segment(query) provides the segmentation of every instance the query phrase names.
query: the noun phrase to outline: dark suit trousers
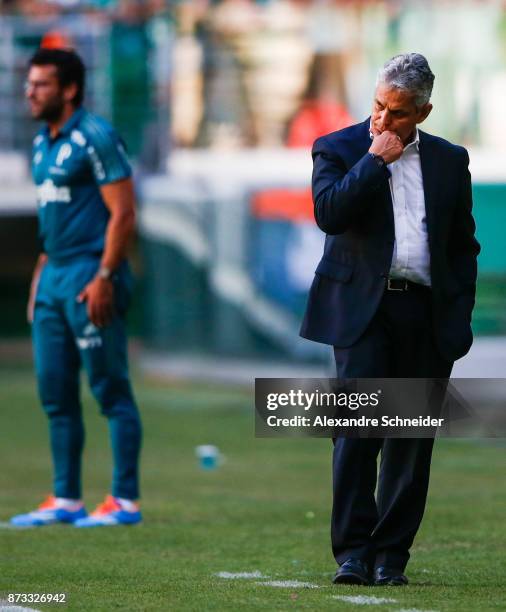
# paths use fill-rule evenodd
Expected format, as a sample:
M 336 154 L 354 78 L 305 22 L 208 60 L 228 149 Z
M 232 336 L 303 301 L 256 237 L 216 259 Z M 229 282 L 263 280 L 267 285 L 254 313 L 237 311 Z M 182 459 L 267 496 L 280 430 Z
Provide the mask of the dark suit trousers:
M 334 441 L 333 466 L 333 502 L 331 534 L 334 555 L 339 565 L 352 556 L 377 567 L 382 565 L 404 570 L 409 558 L 409 551 L 422 519 L 427 495 L 433 439 L 381 439 L 339 438 Z M 373 319 L 364 333 L 355 344 L 347 348 L 334 348 L 337 376 L 347 378 L 407 378 L 426 377 L 445 378 L 450 376 L 453 363 L 444 360 L 436 347 L 432 327 L 431 290 L 420 287 L 406 292 L 386 291 Z M 377 483 L 377 457 L 381 450 L 381 459 Z

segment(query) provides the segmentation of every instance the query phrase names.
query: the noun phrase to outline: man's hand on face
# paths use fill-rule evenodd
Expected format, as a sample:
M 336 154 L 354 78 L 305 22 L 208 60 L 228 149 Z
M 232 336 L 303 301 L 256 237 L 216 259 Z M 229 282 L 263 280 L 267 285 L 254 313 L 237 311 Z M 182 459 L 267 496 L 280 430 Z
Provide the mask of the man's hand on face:
M 392 163 L 401 157 L 404 148 L 401 138 L 394 132 L 387 130 L 381 133 L 373 129 L 373 141 L 369 151 L 371 153 L 382 157 L 386 164 Z
M 114 310 L 114 295 L 113 284 L 111 280 L 98 277 L 95 277 L 81 292 L 76 299 L 79 302 L 87 301 L 87 314 L 92 323 L 98 327 L 105 327 L 111 321 Z

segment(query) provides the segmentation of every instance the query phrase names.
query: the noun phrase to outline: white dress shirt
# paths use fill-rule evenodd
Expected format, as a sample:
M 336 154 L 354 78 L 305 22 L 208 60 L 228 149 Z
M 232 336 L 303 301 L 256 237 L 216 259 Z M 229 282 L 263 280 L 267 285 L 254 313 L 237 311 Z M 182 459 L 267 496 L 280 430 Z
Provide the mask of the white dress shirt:
M 419 151 L 419 136 L 418 129 L 416 129 L 414 140 L 406 146 L 400 158 L 387 166 L 391 174 L 389 181 L 392 200 L 395 231 L 395 240 L 389 277 L 407 279 L 413 282 L 429 286 L 431 285 L 430 262 L 424 191 Z

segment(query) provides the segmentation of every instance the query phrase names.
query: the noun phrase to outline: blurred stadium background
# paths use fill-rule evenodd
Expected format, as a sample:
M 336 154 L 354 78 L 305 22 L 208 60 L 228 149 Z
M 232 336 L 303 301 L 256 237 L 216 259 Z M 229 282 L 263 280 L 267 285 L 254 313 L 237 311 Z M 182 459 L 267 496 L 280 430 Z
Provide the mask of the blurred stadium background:
M 133 263 L 139 284 L 131 317 L 132 330 L 144 348 L 145 363 L 163 369 L 164 359 L 196 372 L 221 359 L 322 365 L 328 361 L 328 349 L 298 338 L 299 321 L 324 237 L 313 222 L 309 188 L 311 165 L 309 149 L 315 137 L 364 118 L 369 112 L 376 70 L 389 56 L 411 49 L 425 53 L 436 76 L 433 98 L 435 109 L 424 128 L 470 148 L 478 235 L 483 246 L 474 330 L 478 336 L 506 334 L 506 253 L 503 238 L 506 217 L 506 12 L 503 1 L 490 0 L 457 2 L 241 0 L 165 2 L 161 0 L 61 0 L 57 1 L 5 0 L 0 3 L 0 215 L 0 289 L 2 296 L 0 338 L 28 337 L 24 308 L 33 263 L 37 254 L 35 194 L 29 176 L 28 155 L 36 125 L 30 120 L 22 97 L 27 60 L 39 45 L 73 45 L 82 55 L 88 68 L 87 107 L 111 120 L 124 137 L 135 166 L 139 205 L 138 236 Z

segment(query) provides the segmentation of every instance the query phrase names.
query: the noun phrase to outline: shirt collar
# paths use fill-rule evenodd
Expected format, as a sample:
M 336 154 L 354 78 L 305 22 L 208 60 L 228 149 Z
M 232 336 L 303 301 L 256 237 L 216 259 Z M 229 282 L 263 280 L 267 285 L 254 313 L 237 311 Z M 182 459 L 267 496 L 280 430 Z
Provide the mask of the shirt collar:
M 415 126 L 415 134 L 414 139 L 404 148 L 407 148 L 413 145 L 416 146 L 417 150 L 419 150 L 419 146 L 420 140 L 419 131 L 417 126 Z
M 68 136 L 77 125 L 81 119 L 85 112 L 84 107 L 78 107 L 73 113 L 65 123 L 60 129 L 57 136 Z M 46 125 L 44 131 L 49 138 L 49 126 Z

